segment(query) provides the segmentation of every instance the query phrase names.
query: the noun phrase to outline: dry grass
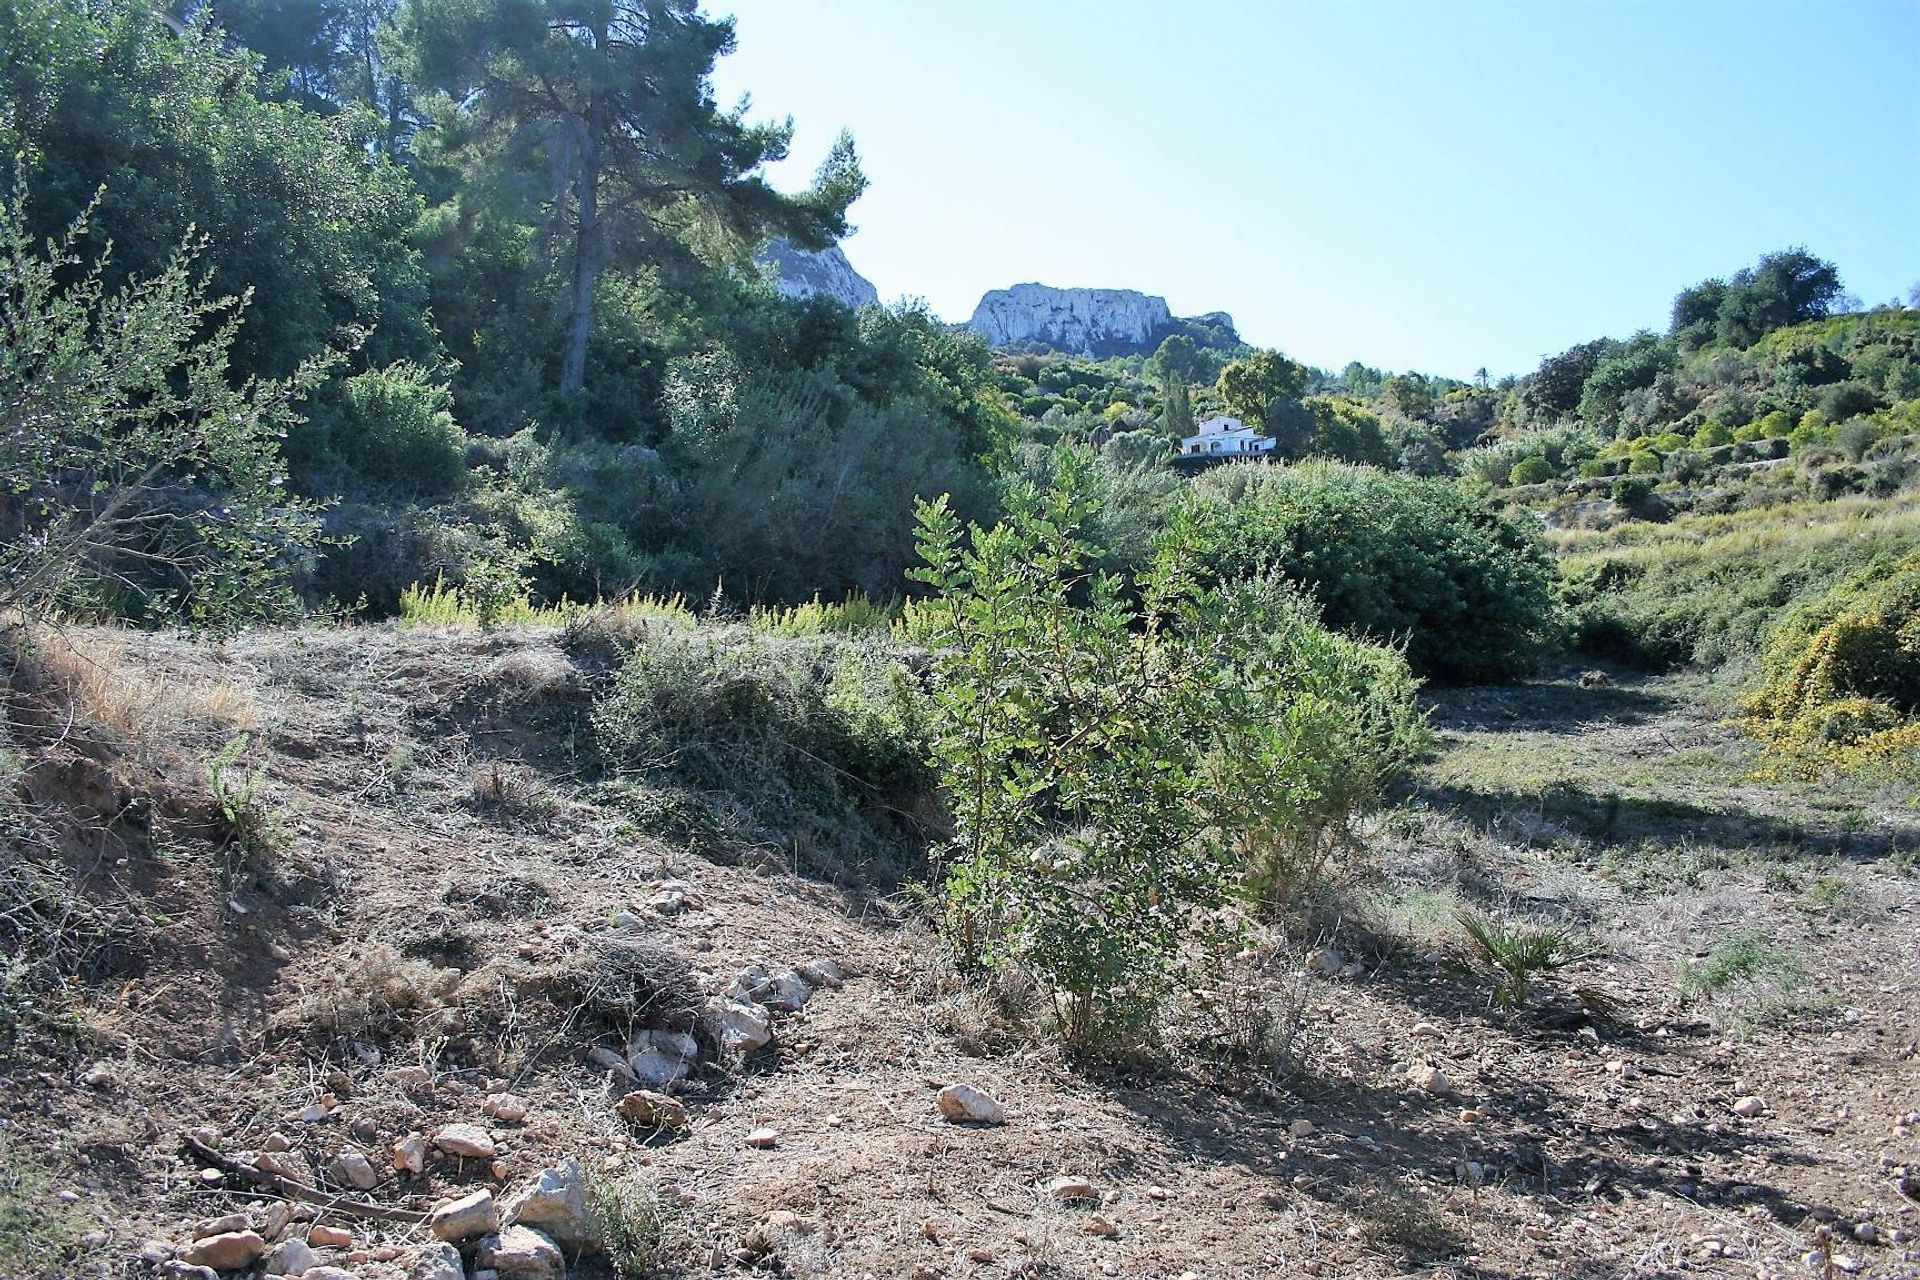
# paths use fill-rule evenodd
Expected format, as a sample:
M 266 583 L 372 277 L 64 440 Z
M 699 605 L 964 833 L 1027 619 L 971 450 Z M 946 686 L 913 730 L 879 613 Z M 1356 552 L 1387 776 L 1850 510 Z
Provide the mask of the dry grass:
M 58 629 L 39 625 L 24 632 L 12 647 L 17 666 L 36 686 L 53 693 L 72 709 L 75 720 L 150 766 L 179 765 L 190 756 L 185 744 L 227 739 L 259 727 L 260 709 L 249 694 L 228 682 L 183 681 L 130 657 L 126 640 L 110 629 Z
M 461 972 L 403 956 L 384 943 L 367 946 L 334 972 L 326 973 L 296 1004 L 273 1019 L 279 1029 L 344 1037 L 385 1039 L 407 1030 L 420 1030 L 426 1021 L 445 1007 L 462 982 Z

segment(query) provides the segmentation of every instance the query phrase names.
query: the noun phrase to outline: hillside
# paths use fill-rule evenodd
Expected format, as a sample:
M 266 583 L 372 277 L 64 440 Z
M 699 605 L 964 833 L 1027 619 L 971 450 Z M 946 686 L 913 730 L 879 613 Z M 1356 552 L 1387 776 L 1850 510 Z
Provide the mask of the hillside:
M 668 1275 L 777 1270 L 791 1275 L 1395 1275 L 1412 1266 L 1479 1274 L 1737 1274 L 1794 1269 L 1828 1222 L 1839 1267 L 1894 1276 L 1915 1259 L 1917 890 L 1909 872 L 1920 824 L 1890 797 L 1749 785 L 1750 748 L 1679 683 L 1632 678 L 1592 691 L 1565 677 L 1434 701 L 1442 748 L 1345 875 L 1341 907 L 1304 931 L 1276 929 L 1221 977 L 1219 1026 L 1176 1041 L 1147 1074 L 1088 1072 L 1019 1030 L 945 967 L 895 869 L 837 861 L 806 839 L 694 837 L 667 792 L 611 786 L 585 746 L 587 708 L 608 677 L 585 631 L 352 628 L 265 632 L 222 644 L 93 630 L 15 661 L 9 755 L 63 838 L 6 881 L 12 948 L 76 972 L 70 1002 L 10 1004 L 5 1238 L 73 1249 L 59 1275 L 133 1275 L 208 1220 L 238 1213 L 269 1238 L 334 1225 L 351 1239 L 318 1255 L 366 1280 L 407 1275 L 428 1236 L 406 1219 L 477 1187 L 504 1197 L 565 1161 L 629 1190 L 640 1240 Z M 1547 1002 L 1513 1013 L 1490 1006 L 1451 912 L 1516 904 L 1575 924 L 1598 950 L 1557 977 Z M 679 1092 L 685 1131 L 624 1122 L 615 1105 L 633 1085 L 607 1068 L 643 1026 L 696 1027 L 700 1058 Z M 772 1041 L 745 1054 L 719 1050 L 713 1023 L 682 1020 L 753 965 L 814 975 L 798 1011 L 771 1013 Z M 280 1162 L 330 1190 L 318 1205 L 263 1197 L 232 1170 L 285 1144 Z M 245 734 L 243 825 L 222 830 L 202 762 Z M 493 1161 L 430 1151 L 419 1174 L 393 1167 L 394 1140 L 478 1125 Z M 1004 1124 L 944 1122 L 935 1092 L 963 1081 L 1005 1103 Z M 364 1190 L 335 1159 L 344 1152 L 372 1166 Z M 1088 1201 L 1047 1190 L 1083 1178 Z

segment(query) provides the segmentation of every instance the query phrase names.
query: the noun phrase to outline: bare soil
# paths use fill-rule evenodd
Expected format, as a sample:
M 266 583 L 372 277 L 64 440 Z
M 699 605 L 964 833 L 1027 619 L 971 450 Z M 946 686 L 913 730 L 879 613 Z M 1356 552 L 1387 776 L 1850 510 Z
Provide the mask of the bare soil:
M 66 850 L 67 869 L 91 898 L 130 904 L 142 923 L 125 947 L 91 966 L 73 1007 L 24 1022 L 0 1068 L 0 1160 L 78 1198 L 33 1206 L 85 1238 L 57 1275 L 140 1275 L 140 1242 L 181 1239 L 187 1223 L 259 1203 L 256 1192 L 203 1180 L 180 1135 L 204 1126 L 224 1151 L 255 1150 L 280 1131 L 318 1167 L 341 1150 L 367 1150 L 384 1180 L 361 1199 L 418 1210 L 468 1185 L 508 1188 L 562 1158 L 652 1187 L 667 1212 L 667 1274 L 778 1272 L 800 1276 L 1457 1277 L 1920 1276 L 1920 1126 L 1896 1123 L 1920 1106 L 1920 895 L 1912 798 L 1753 780 L 1746 746 L 1696 684 L 1625 677 L 1586 691 L 1569 674 L 1513 689 L 1436 696 L 1441 749 L 1315 931 L 1277 938 L 1249 958 L 1239 995 L 1273 1035 L 1186 1042 L 1128 1069 L 1076 1067 L 951 977 L 898 878 L 823 873 L 808 849 L 674 841 L 593 785 L 587 716 L 596 670 L 550 633 L 355 628 L 252 635 L 217 646 L 157 635 L 92 644 L 135 694 L 177 709 L 142 743 L 66 729 L 16 695 L 13 731 L 43 801 L 158 786 L 204 792 L 203 762 L 240 731 L 281 838 L 274 867 L 244 866 L 206 808 L 177 799 Z M 674 948 L 715 988 L 748 963 L 835 958 L 854 976 L 781 1019 L 771 1048 L 689 1082 L 690 1133 L 638 1134 L 612 1111 L 620 1092 L 584 1054 L 620 1034 L 564 999 L 601 939 L 614 934 Z M 1599 948 L 1520 1011 L 1493 1007 L 1449 913 L 1455 905 L 1572 924 Z M 1805 976 L 1684 999 L 1676 973 L 1740 931 L 1758 931 Z M 489 1127 L 501 1162 L 435 1160 L 422 1177 L 394 1176 L 383 1154 L 392 1137 L 455 1120 Z M 363 1280 L 400 1276 L 419 1231 L 323 1209 L 357 1236 L 346 1258 Z M 1012 1112 L 1002 1127 L 962 1127 L 939 1119 L 933 1094 L 954 1080 L 987 1088 Z M 748 1230 L 777 1209 L 809 1220 L 768 1252 L 738 1254 Z M 1303 976 L 1308 949 L 1330 943 L 1367 967 L 1357 979 Z M 523 1123 L 489 1120 L 481 1104 L 503 1084 L 531 1104 Z M 686 910 L 663 917 L 643 904 L 665 879 L 692 886 Z M 1089 1179 L 1100 1202 L 1057 1203 L 1043 1188 L 1061 1174 Z M 1444 1097 L 1416 1089 L 1407 1069 L 1430 1062 L 1452 1082 Z M 292 1118 L 327 1093 L 339 1106 L 314 1124 Z M 435 1083 L 410 1091 L 390 1073 L 417 1064 Z M 779 1132 L 771 1149 L 744 1145 L 760 1126 Z M 1732 1111 L 1745 1095 L 1765 1102 L 1753 1119 Z

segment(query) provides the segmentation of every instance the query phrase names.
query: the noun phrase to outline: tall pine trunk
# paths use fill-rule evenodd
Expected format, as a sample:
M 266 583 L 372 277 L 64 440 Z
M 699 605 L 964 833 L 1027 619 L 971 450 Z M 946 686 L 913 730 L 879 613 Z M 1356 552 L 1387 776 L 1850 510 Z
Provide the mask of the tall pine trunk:
M 601 128 L 603 108 L 597 94 L 587 113 L 577 186 L 577 209 L 570 324 L 560 388 L 563 395 L 571 396 L 583 390 L 586 353 L 593 320 L 594 297 L 597 280 L 595 253 L 598 228 L 597 196 Z

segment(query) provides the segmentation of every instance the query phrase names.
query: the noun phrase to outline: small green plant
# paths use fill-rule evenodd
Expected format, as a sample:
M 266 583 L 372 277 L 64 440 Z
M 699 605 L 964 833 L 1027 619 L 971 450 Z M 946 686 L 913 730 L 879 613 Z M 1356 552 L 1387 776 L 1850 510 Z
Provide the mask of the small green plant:
M 614 1179 L 596 1175 L 588 1177 L 587 1206 L 597 1237 L 597 1247 L 619 1280 L 635 1280 L 656 1274 L 662 1264 L 671 1226 L 670 1213 L 656 1186 L 635 1178 Z
M 239 854 L 230 863 L 263 868 L 271 865 L 286 843 L 286 836 L 261 798 L 261 787 L 266 775 L 263 767 L 244 768 L 242 764 L 250 746 L 251 736 L 243 733 L 230 740 L 207 761 L 206 768 L 210 792 L 224 825 L 227 848 Z
M 1480 964 L 1490 973 L 1494 983 L 1491 1001 L 1512 1007 L 1524 1006 L 1540 978 L 1593 955 L 1594 951 L 1565 926 L 1509 923 L 1471 911 L 1461 911 L 1457 917 Z
M 1677 981 L 1681 995 L 1690 998 L 1719 995 L 1736 987 L 1770 985 L 1790 992 L 1805 981 L 1805 968 L 1794 953 L 1774 945 L 1765 931 L 1748 930 L 1737 933 L 1715 945 L 1702 960 L 1680 964 Z
M 837 602 L 825 603 L 817 593 L 810 601 L 794 606 L 754 606 L 749 610 L 748 623 L 756 629 L 779 635 L 800 637 L 827 634 L 885 633 L 898 616 L 898 606 L 876 602 L 862 593 L 856 592 Z
M 1834 913 L 1843 911 L 1851 899 L 1850 886 L 1845 879 L 1836 875 L 1826 874 L 1820 876 L 1809 886 L 1806 896 L 1807 905 L 1816 910 Z

